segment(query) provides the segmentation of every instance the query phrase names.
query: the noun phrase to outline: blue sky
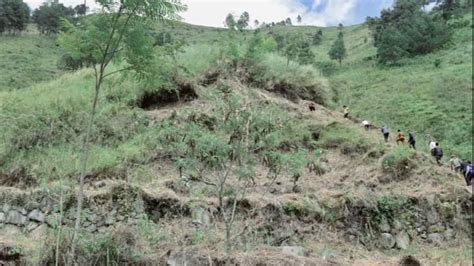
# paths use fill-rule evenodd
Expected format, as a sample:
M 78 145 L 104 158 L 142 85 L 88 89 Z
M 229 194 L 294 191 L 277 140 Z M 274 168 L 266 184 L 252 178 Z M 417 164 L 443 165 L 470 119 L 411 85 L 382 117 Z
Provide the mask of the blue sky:
M 184 3 L 188 5 L 188 11 L 181 14 L 184 20 L 189 23 L 200 25 L 223 27 L 223 22 L 228 13 L 233 13 L 238 15 L 245 11 L 249 12 L 251 21 L 257 20 L 260 22 L 277 22 L 283 20 L 289 17 L 295 22 L 298 15 L 302 15 L 304 25 L 333 26 L 342 23 L 345 25 L 350 25 L 364 22 L 367 16 L 378 16 L 383 8 L 387 8 L 392 6 L 394 0 L 180 0 Z M 74 6 L 83 2 L 83 0 L 58 0 L 66 6 Z M 46 0 L 25 0 L 33 10 Z M 92 8 L 97 7 L 92 0 L 88 0 Z
M 367 16 L 379 16 L 380 12 L 382 9 L 391 7 L 393 4 L 393 0 L 351 0 L 349 1 L 336 1 L 341 7 L 345 4 L 352 4 L 353 6 L 347 16 L 342 19 L 341 23 L 348 25 L 356 24 L 364 22 Z M 306 7 L 309 14 L 324 15 L 325 11 L 334 0 L 322 0 L 318 1 L 312 0 L 295 0 L 300 3 Z
M 364 22 L 367 16 L 378 16 L 383 8 L 388 8 L 392 6 L 394 0 L 181 0 L 189 6 L 188 11 L 183 14 L 185 21 L 195 24 L 222 27 L 225 17 L 229 12 L 238 15 L 245 11 L 249 12 L 252 21 L 257 20 L 260 22 L 277 22 L 285 19 L 289 17 L 295 22 L 298 15 L 302 15 L 304 25 L 333 26 L 342 23 L 345 25 L 351 25 Z

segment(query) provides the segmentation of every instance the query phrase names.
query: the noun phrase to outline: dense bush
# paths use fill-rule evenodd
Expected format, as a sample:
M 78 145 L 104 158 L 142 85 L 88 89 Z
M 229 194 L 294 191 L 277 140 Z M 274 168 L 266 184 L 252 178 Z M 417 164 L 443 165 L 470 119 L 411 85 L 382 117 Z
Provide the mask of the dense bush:
M 449 41 L 450 37 L 450 31 L 448 26 L 443 19 L 434 12 L 429 13 L 422 11 L 422 2 L 411 0 L 397 0 L 393 9 L 385 10 L 382 11 L 380 18 L 368 18 L 367 21 L 374 37 L 374 45 L 377 49 L 377 55 L 380 63 L 389 65 L 397 63 L 403 56 L 411 56 L 429 53 L 441 47 Z
M 62 18 L 71 19 L 74 17 L 75 13 L 74 9 L 70 7 L 65 7 L 62 3 L 48 2 L 44 2 L 39 8 L 34 11 L 32 16 L 33 20 L 37 25 L 38 30 L 43 34 L 47 35 L 57 33 L 60 31 L 61 21 Z
M 318 144 L 323 148 L 339 148 L 343 154 L 358 154 L 361 156 L 367 152 L 372 146 L 362 134 L 356 130 L 343 125 L 337 122 L 335 122 L 328 125 L 322 130 L 320 138 Z
M 287 66 L 284 58 L 274 54 L 268 54 L 249 68 L 252 81 L 259 87 L 275 92 L 279 93 L 292 100 L 302 99 L 311 100 L 323 105 L 329 104 L 329 91 L 328 86 L 324 78 L 320 76 L 318 72 L 311 66 L 304 66 L 297 64 L 291 64 Z
M 384 172 L 390 173 L 395 180 L 400 180 L 406 178 L 411 171 L 416 167 L 416 163 L 414 159 L 415 152 L 411 149 L 406 146 L 397 146 L 389 153 L 383 158 L 382 165 Z
M 29 8 L 27 4 L 21 0 L 0 0 L 0 34 L 7 32 L 11 33 L 16 32 L 20 32 L 26 29 L 27 24 L 29 20 Z

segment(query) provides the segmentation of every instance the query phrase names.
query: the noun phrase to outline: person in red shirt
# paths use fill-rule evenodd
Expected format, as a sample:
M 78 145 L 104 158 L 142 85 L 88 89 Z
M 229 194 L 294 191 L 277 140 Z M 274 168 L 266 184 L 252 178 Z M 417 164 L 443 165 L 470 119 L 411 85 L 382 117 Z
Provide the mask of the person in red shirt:
M 311 100 L 308 104 L 309 109 L 311 112 L 315 111 L 316 107 L 316 103 L 312 101 Z

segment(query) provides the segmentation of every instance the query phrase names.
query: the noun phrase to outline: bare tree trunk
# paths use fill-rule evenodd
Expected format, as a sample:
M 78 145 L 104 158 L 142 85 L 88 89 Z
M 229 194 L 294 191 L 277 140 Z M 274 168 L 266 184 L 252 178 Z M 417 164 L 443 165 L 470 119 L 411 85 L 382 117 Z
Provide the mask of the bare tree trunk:
M 76 243 L 77 235 L 80 229 L 82 206 L 84 194 L 84 181 L 87 169 L 87 165 L 89 154 L 89 147 L 90 137 L 95 116 L 97 103 L 101 85 L 102 81 L 102 72 L 95 85 L 95 91 L 90 118 L 86 133 L 82 147 L 82 153 L 80 165 L 80 186 L 79 190 L 77 194 L 77 199 L 76 218 L 73 236 L 72 241 L 69 265 L 73 263 L 75 256 Z
M 63 190 L 62 183 L 61 181 L 60 200 L 60 213 L 59 226 L 57 234 L 56 244 L 55 265 L 56 266 L 60 265 L 59 264 L 59 251 L 61 236 L 62 231 L 63 213 Z

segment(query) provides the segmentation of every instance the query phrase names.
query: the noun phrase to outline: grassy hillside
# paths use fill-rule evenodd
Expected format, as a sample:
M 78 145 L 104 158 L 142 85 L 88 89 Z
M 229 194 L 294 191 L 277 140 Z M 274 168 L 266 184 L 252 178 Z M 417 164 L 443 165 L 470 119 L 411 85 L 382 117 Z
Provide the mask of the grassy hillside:
M 60 54 L 60 49 L 56 46 L 54 37 L 45 37 L 38 34 L 33 25 L 30 25 L 27 31 L 18 36 L 0 35 L 0 91 L 9 91 L 27 87 L 42 81 L 47 81 L 55 78 L 64 73 L 57 68 L 57 64 Z
M 347 105 L 351 108 L 353 116 L 372 121 L 379 127 L 386 123 L 394 134 L 398 128 L 405 132 L 410 128 L 414 131 L 418 139 L 418 145 L 426 150 L 428 141 L 425 135 L 429 134 L 439 141 L 447 154 L 455 154 L 464 158 L 472 158 L 472 42 L 471 15 L 466 15 L 456 23 L 463 26 L 454 28 L 451 43 L 443 49 L 432 54 L 404 59 L 399 67 L 384 67 L 377 65 L 375 60 L 376 50 L 373 46 L 370 32 L 366 25 L 357 25 L 344 28 L 344 38 L 348 56 L 343 62 L 342 67 L 337 67 L 333 74 L 328 77 L 332 89 L 336 92 L 338 105 L 340 110 L 342 105 Z M 337 35 L 337 28 L 322 28 L 323 34 L 321 44 L 313 48 L 317 62 L 325 62 L 330 61 L 328 52 Z M 309 35 L 316 33 L 319 28 L 311 27 L 277 27 L 271 30 L 284 35 L 289 32 L 298 32 Z M 434 61 L 441 60 L 440 66 L 435 68 Z
M 444 49 L 433 54 L 407 59 L 402 62 L 402 66 L 391 68 L 381 68 L 373 65 L 372 61 L 364 62 L 364 58 L 375 55 L 368 49 L 361 50 L 364 45 L 362 41 L 367 31 L 361 28 L 348 31 L 347 38 L 349 56 L 346 65 L 331 78 L 331 83 L 334 89 L 338 90 L 342 104 L 346 104 L 352 107 L 354 114 L 361 118 L 372 120 L 379 125 L 388 124 L 393 131 L 399 128 L 406 132 L 410 128 L 418 135 L 418 143 L 426 149 L 427 140 L 424 135 L 429 134 L 436 138 L 449 154 L 453 153 L 468 158 L 472 158 L 472 79 L 472 31 L 469 25 L 462 28 L 456 29 L 453 33 L 452 43 Z M 436 68 L 434 64 L 435 60 L 441 60 L 441 65 Z M 469 15 L 465 20 L 472 20 Z
M 402 257 L 412 255 L 425 264 L 462 265 L 471 262 L 471 195 L 465 188 L 464 180 L 446 167 L 438 167 L 424 149 L 415 152 L 407 147 L 383 142 L 378 129 L 365 130 L 357 123 L 343 118 L 338 109 L 343 104 L 349 105 L 357 117 L 388 124 L 392 128 L 414 128 L 421 146 L 424 133 L 432 133 L 447 148 L 469 156 L 463 142 L 469 143 L 470 127 L 464 125 L 473 111 L 467 100 L 470 77 L 470 34 L 468 26 L 456 30 L 453 44 L 434 54 L 405 60 L 400 68 L 382 68 L 374 63 L 368 29 L 362 25 L 345 28 L 349 57 L 327 77 L 317 67 L 291 62 L 287 67 L 285 58 L 276 52 L 276 47 L 263 42 L 251 54 L 249 42 L 252 32 L 231 40 L 224 30 L 177 23 L 156 28 L 175 33 L 175 39 L 186 43 L 177 54 L 162 56 L 153 87 L 135 80 L 132 75 L 114 75 L 104 81 L 91 140 L 91 155 L 86 177 L 83 228 L 78 246 L 79 264 L 156 264 L 223 265 L 227 246 L 232 242 L 229 260 L 236 265 L 321 265 L 329 264 L 397 265 Z M 36 76 L 25 60 L 18 60 L 18 73 L 5 64 L 0 67 L 3 73 L 31 77 L 30 81 L 13 89 L 7 85 L 0 92 L 0 244 L 19 254 L 17 260 L 32 265 L 53 264 L 56 253 L 51 244 L 58 242 L 60 260 L 66 257 L 74 218 L 81 146 L 93 92 L 93 70 L 84 69 L 71 73 Z M 337 33 L 336 28 L 323 28 L 323 43 L 313 48 L 318 62 L 328 62 L 327 52 Z M 27 35 L 8 38 L 8 50 L 23 51 L 15 46 L 35 49 L 30 40 L 42 41 L 41 36 Z M 59 51 L 54 47 L 34 60 L 49 62 L 43 69 L 51 70 Z M 317 27 L 274 27 L 271 31 L 314 33 Z M 309 113 L 306 100 L 318 101 L 316 112 Z M 236 218 L 229 231 L 226 213 Z M 435 58 L 442 60 L 440 68 L 432 66 Z M 452 96 L 454 86 L 460 87 Z

